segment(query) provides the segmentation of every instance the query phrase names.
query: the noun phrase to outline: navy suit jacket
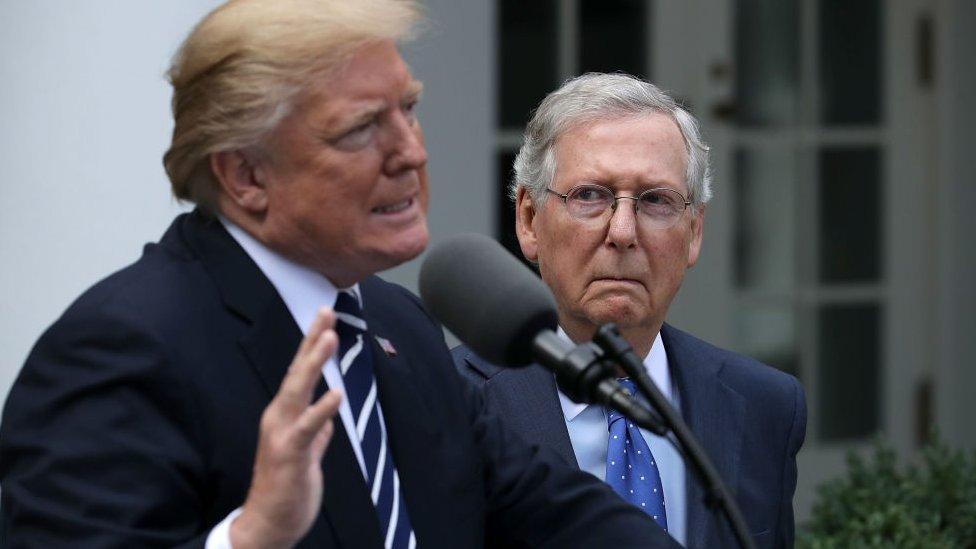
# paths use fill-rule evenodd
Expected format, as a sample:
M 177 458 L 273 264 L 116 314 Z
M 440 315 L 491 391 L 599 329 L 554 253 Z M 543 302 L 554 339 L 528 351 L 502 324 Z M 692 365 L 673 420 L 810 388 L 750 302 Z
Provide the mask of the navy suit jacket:
M 301 338 L 300 330 L 270 282 L 216 220 L 197 212 L 179 216 L 158 244 L 148 245 L 141 259 L 86 291 L 38 341 L 8 397 L 0 430 L 1 539 L 9 547 L 201 547 L 213 526 L 244 501 L 250 482 L 260 415 L 277 390 Z M 479 547 L 488 539 L 515 546 L 644 545 L 632 536 L 633 531 L 662 546 L 670 542 L 662 531 L 596 481 L 562 464 L 557 455 L 523 444 L 484 410 L 482 399 L 458 378 L 441 332 L 411 293 L 373 277 L 361 282 L 369 331 L 393 342 L 395 357 L 372 345 L 380 400 L 411 520 L 421 547 Z M 335 421 L 336 432 L 323 460 L 324 499 L 319 516 L 300 547 L 382 547 L 378 520 L 342 423 Z
M 682 416 L 702 445 L 723 479 L 736 496 L 758 547 L 792 547 L 794 536 L 792 500 L 797 478 L 796 457 L 805 436 L 806 412 L 804 392 L 795 378 L 749 358 L 717 348 L 671 326 L 663 325 L 661 332 L 671 372 L 680 397 Z M 528 440 L 537 441 L 553 449 L 574 466 L 576 461 L 559 401 L 554 375 L 537 365 L 521 369 L 507 369 L 483 360 L 463 345 L 452 350 L 456 366 L 463 376 L 482 390 L 488 408 Z M 687 543 L 689 547 L 737 547 L 723 516 L 717 516 L 705 506 L 702 487 L 688 467 Z

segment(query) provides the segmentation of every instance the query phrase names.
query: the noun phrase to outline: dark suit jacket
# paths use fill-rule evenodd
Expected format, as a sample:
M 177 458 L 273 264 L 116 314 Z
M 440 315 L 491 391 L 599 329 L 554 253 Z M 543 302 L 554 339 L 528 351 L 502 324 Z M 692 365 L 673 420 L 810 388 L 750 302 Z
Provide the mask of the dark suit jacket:
M 792 547 L 794 538 L 792 499 L 797 480 L 796 457 L 805 436 L 806 412 L 804 392 L 795 378 L 748 358 L 717 348 L 665 324 L 661 332 L 673 378 L 679 393 L 683 417 L 701 443 L 723 479 L 736 495 L 746 521 L 759 547 Z M 576 461 L 558 398 L 554 376 L 537 365 L 522 369 L 506 369 L 485 361 L 461 345 L 452 351 L 456 366 L 464 377 L 482 390 L 488 407 L 528 440 L 537 441 L 555 450 L 568 462 L 575 465 Z M 736 547 L 734 539 L 722 516 L 717 517 L 704 505 L 702 488 L 688 467 L 688 547 Z
M 278 388 L 302 335 L 273 286 L 218 222 L 197 212 L 178 217 L 159 243 L 147 246 L 141 260 L 92 287 L 42 336 L 29 357 L 7 400 L 0 434 L 1 538 L 10 547 L 142 547 L 201 546 L 211 528 L 244 501 L 251 477 L 260 415 Z M 663 532 L 600 485 L 562 463 L 556 455 L 521 443 L 484 410 L 481 399 L 457 377 L 441 332 L 410 293 L 374 277 L 360 282 L 370 332 L 390 340 L 398 352 L 391 358 L 373 344 L 380 399 L 412 524 L 422 547 L 480 547 L 487 535 L 517 546 L 610 544 L 641 545 L 620 532 L 638 532 L 657 543 L 669 543 Z M 323 461 L 324 499 L 321 512 L 302 547 L 382 547 L 378 521 L 342 423 L 335 421 L 336 433 Z

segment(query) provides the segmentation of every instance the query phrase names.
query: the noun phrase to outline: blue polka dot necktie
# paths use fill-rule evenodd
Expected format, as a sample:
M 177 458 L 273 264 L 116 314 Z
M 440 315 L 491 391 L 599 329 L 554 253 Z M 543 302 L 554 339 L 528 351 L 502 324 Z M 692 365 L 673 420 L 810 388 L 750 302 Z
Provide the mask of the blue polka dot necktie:
M 339 348 L 336 356 L 343 379 L 346 395 L 356 428 L 349 436 L 358 438 L 366 468 L 366 478 L 372 501 L 377 513 L 385 548 L 409 549 L 415 547 L 416 542 L 400 487 L 400 483 L 387 442 L 386 429 L 377 397 L 377 386 L 373 368 L 366 322 L 362 318 L 359 302 L 354 295 L 346 291 L 339 291 L 334 310 L 337 318 L 336 331 L 339 337 Z
M 609 433 L 606 472 L 606 481 L 619 495 L 639 508 L 654 519 L 667 532 L 667 521 L 663 489 L 659 471 L 655 460 L 637 425 L 614 410 L 607 408 Z M 624 378 L 619 381 L 632 396 L 637 389 L 631 380 Z

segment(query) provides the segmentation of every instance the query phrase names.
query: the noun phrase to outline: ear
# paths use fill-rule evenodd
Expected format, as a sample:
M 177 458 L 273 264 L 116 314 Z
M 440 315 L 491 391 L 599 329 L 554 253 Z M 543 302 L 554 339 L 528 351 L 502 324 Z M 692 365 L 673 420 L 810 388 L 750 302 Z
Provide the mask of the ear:
M 515 207 L 516 233 L 523 255 L 529 261 L 533 263 L 538 263 L 538 244 L 536 232 L 534 224 L 537 217 L 537 212 L 531 196 L 525 187 L 520 187 L 517 194 Z
M 699 212 L 693 216 L 691 229 L 692 233 L 689 248 L 687 267 L 690 268 L 696 264 L 699 256 L 702 242 L 705 211 L 704 205 L 702 205 Z
M 229 151 L 212 153 L 209 158 L 211 170 L 225 198 L 229 201 L 250 214 L 262 214 L 266 211 L 268 204 L 265 171 L 254 154 L 250 154 L 240 150 Z

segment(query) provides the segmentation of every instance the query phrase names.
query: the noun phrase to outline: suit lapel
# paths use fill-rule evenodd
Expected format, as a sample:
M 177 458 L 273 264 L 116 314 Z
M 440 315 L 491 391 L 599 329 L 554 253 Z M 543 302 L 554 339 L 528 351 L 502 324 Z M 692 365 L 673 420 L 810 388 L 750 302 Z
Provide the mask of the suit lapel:
M 450 503 L 436 490 L 439 483 L 436 471 L 430 465 L 427 452 L 437 444 L 437 423 L 421 395 L 431 393 L 420 391 L 406 352 L 407 342 L 397 342 L 394 337 L 395 333 L 376 313 L 381 309 L 369 297 L 364 295 L 364 316 L 368 325 L 370 345 L 378 387 L 378 395 L 387 432 L 387 438 L 402 487 L 402 493 L 408 509 L 411 523 L 417 538 L 435 544 L 441 518 L 440 507 Z M 400 349 L 391 357 L 377 341 L 376 336 L 393 341 L 392 346 Z
M 269 402 L 279 388 L 303 335 L 275 288 L 251 259 L 226 231 L 218 220 L 206 217 L 198 211 L 189 215 L 184 230 L 186 239 L 195 250 L 216 284 L 226 307 L 249 325 L 240 341 L 241 348 L 261 380 L 267 392 Z M 328 521 L 342 546 L 381 547 L 382 541 L 379 536 L 379 523 L 357 460 L 341 421 L 335 419 L 332 440 L 323 459 L 323 511 L 318 519 Z M 309 537 L 314 537 L 320 528 L 316 524 Z M 324 391 L 323 381 L 317 395 Z
M 226 231 L 219 221 L 196 211 L 188 216 L 184 231 L 191 246 L 197 253 L 218 289 L 226 307 L 245 322 L 248 327 L 240 343 L 245 354 L 257 372 L 270 397 L 276 393 L 302 337 L 301 332 L 274 287 L 247 254 Z
M 664 324 L 662 328 L 662 336 L 671 370 L 681 399 L 682 415 L 731 491 L 735 493 L 738 483 L 739 460 L 741 451 L 745 403 L 742 396 L 723 383 L 720 376 L 723 364 L 712 359 L 697 345 L 685 335 Z M 688 489 L 687 542 L 689 547 L 708 547 L 715 538 L 721 523 L 716 522 L 717 516 L 704 502 L 705 495 L 697 476 L 689 467 L 686 475 Z
M 240 344 L 252 365 L 258 373 L 270 397 L 274 396 L 284 377 L 301 340 L 302 335 L 293 318 L 282 303 L 280 307 L 270 306 L 254 320 L 248 333 L 241 339 Z
M 554 375 L 537 364 L 522 368 L 503 368 L 488 364 L 475 355 L 469 354 L 466 358 L 467 364 L 487 378 L 484 390 L 485 397 L 498 414 L 506 418 L 506 424 L 527 441 L 552 448 L 568 463 L 578 467 L 576 457 L 569 437 L 565 419 L 561 408 Z

